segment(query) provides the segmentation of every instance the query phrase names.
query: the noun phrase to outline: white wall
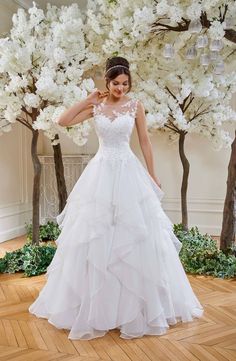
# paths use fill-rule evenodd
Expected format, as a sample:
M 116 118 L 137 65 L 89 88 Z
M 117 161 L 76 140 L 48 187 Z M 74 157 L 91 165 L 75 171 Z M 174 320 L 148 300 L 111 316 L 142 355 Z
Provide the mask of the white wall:
M 30 154 L 30 150 L 31 132 L 27 129 L 19 124 L 15 124 L 12 131 L 1 136 L 0 141 L 0 214 L 0 242 L 20 235 L 25 234 L 25 222 L 29 222 L 31 218 L 32 205 L 32 195 L 32 164 Z
M 13 2 L 15 1 L 0 1 L 0 34 L 2 34 L 8 32 L 12 25 L 12 20 L 11 20 L 13 13 L 15 13 L 16 12 L 18 7 L 16 3 Z

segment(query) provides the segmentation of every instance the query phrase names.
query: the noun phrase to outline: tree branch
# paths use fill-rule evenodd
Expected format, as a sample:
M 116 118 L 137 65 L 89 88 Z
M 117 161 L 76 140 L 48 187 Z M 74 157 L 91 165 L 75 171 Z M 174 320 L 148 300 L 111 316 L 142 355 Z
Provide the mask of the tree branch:
M 191 92 L 190 92 L 188 96 L 183 100 L 182 104 L 180 104 L 180 107 L 183 113 L 184 113 L 184 108 L 187 101 L 190 96 L 192 95 Z
M 210 112 L 209 107 L 210 109 L 210 104 L 209 106 L 197 114 L 196 114 L 191 118 L 189 119 L 189 123 L 190 122 L 198 117 L 202 115 L 208 114 Z
M 17 118 L 16 120 L 25 126 L 29 129 L 32 130 L 33 129 L 31 125 L 26 121 L 22 118 Z
M 222 19 L 222 23 L 225 19 L 225 17 L 228 10 L 228 6 L 226 3 L 224 6 L 224 13 Z
M 173 123 L 174 122 L 169 119 L 169 121 L 171 125 L 175 130 L 177 132 L 179 132 L 179 128 Z M 174 118 L 171 114 L 170 117 L 172 117 L 174 120 Z
M 164 126 L 169 129 L 175 132 L 180 134 L 180 133 L 179 129 L 178 131 L 170 126 L 169 127 L 166 123 Z
M 25 106 L 22 106 L 22 110 L 27 114 L 30 116 L 33 114 L 28 111 L 27 110 Z
M 163 27 L 165 29 L 158 29 L 161 30 L 166 30 L 180 32 L 187 31 L 190 23 L 190 20 L 189 20 L 182 18 L 183 20 L 183 22 L 179 23 L 181 22 L 176 23 L 178 24 L 177 26 L 173 26 L 166 24 L 165 24 L 158 22 L 154 22 L 151 27 L 154 30 L 150 31 L 155 33 L 155 28 L 159 27 Z
M 151 33 L 157 33 L 161 31 L 168 31 L 183 32 L 188 30 L 190 22 L 191 21 L 183 18 L 182 17 L 182 22 L 176 23 L 178 24 L 177 26 L 173 26 L 166 24 L 160 23 L 159 20 L 153 23 L 151 27 L 152 28 Z M 233 29 L 227 29 L 226 28 L 224 37 L 228 40 L 234 43 L 236 43 L 236 31 Z M 208 20 L 206 12 L 202 12 L 200 18 L 201 23 L 203 28 L 205 28 L 209 29 L 211 25 L 211 21 Z M 225 18 L 227 11 L 227 5 L 225 5 L 225 8 L 223 16 L 222 16 L 220 12 L 220 17 L 219 19 L 221 23 L 225 20 Z
M 5 127 L 9 126 L 11 123 L 10 124 L 9 122 L 5 124 L 0 126 L 0 130 Z M 1 118 L 1 120 L 2 120 L 2 119 Z M 5 120 L 5 119 L 4 118 L 4 120 Z
M 176 97 L 167 86 L 165 87 L 166 89 L 174 99 L 178 102 L 178 101 Z
M 187 109 L 188 109 L 194 99 L 194 95 L 193 97 L 191 93 L 191 97 L 189 103 L 185 106 L 187 107 L 183 108 L 183 113 L 185 113 Z

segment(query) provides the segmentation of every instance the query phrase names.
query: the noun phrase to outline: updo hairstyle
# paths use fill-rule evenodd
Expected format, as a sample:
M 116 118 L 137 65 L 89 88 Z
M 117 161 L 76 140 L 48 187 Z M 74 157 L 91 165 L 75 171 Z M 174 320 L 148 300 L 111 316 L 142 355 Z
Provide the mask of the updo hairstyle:
M 129 86 L 128 93 L 131 89 L 132 85 L 132 81 L 130 72 L 129 67 L 129 62 L 125 58 L 117 56 L 109 58 L 108 58 L 106 62 L 105 74 L 106 88 L 109 90 L 108 86 L 110 81 L 114 79 L 119 75 L 121 74 L 125 74 L 128 76 Z

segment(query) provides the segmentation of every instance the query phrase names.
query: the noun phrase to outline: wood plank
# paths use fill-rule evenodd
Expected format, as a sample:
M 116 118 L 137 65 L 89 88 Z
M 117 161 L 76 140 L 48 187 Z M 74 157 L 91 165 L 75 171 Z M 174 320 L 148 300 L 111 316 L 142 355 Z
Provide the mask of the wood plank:
M 21 329 L 17 320 L 10 320 L 11 325 L 17 341 L 17 344 L 22 348 L 27 348 L 27 343 Z
M 9 320 L 3 319 L 2 318 L 2 323 L 5 330 L 7 340 L 9 345 L 12 346 L 18 346 L 18 344 L 15 335 L 14 331 L 11 324 Z

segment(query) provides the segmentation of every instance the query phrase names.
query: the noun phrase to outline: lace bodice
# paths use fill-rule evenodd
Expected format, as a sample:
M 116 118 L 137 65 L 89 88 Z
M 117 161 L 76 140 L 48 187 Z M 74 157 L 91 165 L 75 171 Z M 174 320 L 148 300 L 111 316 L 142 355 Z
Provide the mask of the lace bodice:
M 130 138 L 135 122 L 135 118 L 137 106 L 137 100 L 132 99 L 116 108 L 108 104 L 103 103 L 103 102 L 98 105 L 94 105 L 93 109 L 94 121 L 94 126 L 99 142 L 99 148 L 97 153 L 97 157 L 101 157 L 115 160 L 116 159 L 126 159 L 134 154 L 131 149 L 129 144 Z

